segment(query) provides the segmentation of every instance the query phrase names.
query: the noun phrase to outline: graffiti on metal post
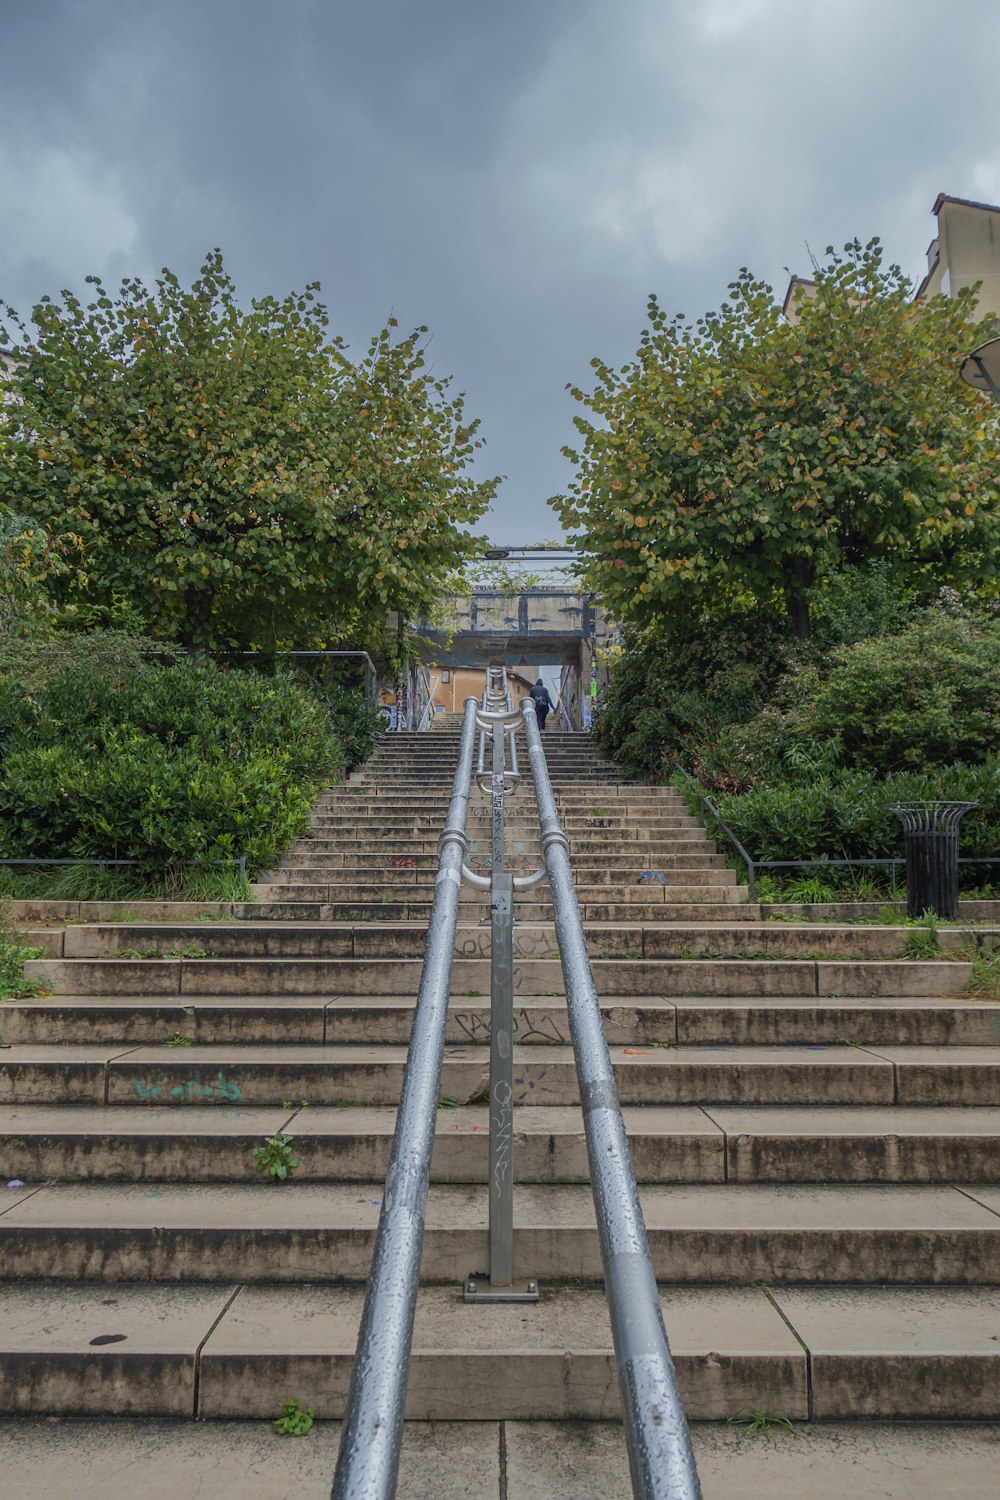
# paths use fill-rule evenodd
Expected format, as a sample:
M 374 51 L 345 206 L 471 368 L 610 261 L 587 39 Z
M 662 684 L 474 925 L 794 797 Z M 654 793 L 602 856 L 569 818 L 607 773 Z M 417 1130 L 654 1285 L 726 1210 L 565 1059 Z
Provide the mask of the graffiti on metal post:
M 494 1121 L 494 1193 L 499 1198 L 510 1166 L 512 1140 L 513 1108 L 511 1087 L 506 1081 L 500 1080 L 493 1088 Z

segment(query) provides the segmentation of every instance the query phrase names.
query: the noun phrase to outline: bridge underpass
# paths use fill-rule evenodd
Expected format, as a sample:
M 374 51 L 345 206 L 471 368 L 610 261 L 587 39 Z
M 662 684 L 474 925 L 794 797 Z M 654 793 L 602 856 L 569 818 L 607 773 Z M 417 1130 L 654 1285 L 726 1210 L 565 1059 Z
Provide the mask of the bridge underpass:
M 607 643 L 609 631 L 601 605 L 595 598 L 572 587 L 543 585 L 516 591 L 476 590 L 467 596 L 456 596 L 445 611 L 445 626 L 422 619 L 417 625 L 421 659 L 432 672 L 454 672 L 470 668 L 484 671 L 490 663 L 501 663 L 530 682 L 541 676 L 548 682 L 553 668 L 557 674 L 559 698 L 566 727 L 577 729 L 589 727 L 594 698 L 603 676 L 599 655 Z

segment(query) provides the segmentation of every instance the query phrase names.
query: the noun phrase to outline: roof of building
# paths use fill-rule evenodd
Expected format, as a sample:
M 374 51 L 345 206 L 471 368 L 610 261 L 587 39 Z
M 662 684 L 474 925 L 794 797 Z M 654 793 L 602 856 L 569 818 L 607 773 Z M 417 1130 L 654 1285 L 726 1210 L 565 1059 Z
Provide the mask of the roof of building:
M 792 274 L 790 280 L 782 306 L 782 314 L 787 317 L 789 305 L 797 288 L 807 288 L 816 286 L 815 280 Z
M 933 206 L 933 214 L 938 215 L 942 206 L 946 203 L 954 204 L 965 207 L 993 212 L 1000 213 L 1000 206 L 939 193 Z

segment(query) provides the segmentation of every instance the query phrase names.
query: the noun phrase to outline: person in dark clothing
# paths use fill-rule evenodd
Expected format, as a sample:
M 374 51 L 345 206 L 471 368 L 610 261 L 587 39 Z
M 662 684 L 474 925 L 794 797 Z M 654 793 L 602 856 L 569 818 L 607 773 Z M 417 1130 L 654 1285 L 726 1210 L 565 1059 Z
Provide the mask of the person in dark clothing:
M 534 703 L 539 729 L 544 730 L 546 717 L 549 711 L 553 709 L 554 705 L 540 677 L 530 690 L 530 696 Z

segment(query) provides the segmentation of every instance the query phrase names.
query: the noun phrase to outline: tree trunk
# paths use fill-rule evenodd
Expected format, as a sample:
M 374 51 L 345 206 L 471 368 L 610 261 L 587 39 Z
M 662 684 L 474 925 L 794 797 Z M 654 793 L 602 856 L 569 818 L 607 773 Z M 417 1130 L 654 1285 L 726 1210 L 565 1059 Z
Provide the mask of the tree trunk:
M 197 659 L 208 654 L 211 639 L 210 626 L 214 595 L 211 591 L 200 591 L 186 595 L 187 619 L 183 637 L 183 645 L 191 657 Z
M 795 558 L 784 575 L 784 593 L 790 632 L 793 639 L 808 642 L 810 631 L 809 602 L 809 590 L 814 580 L 814 571 L 804 558 Z

